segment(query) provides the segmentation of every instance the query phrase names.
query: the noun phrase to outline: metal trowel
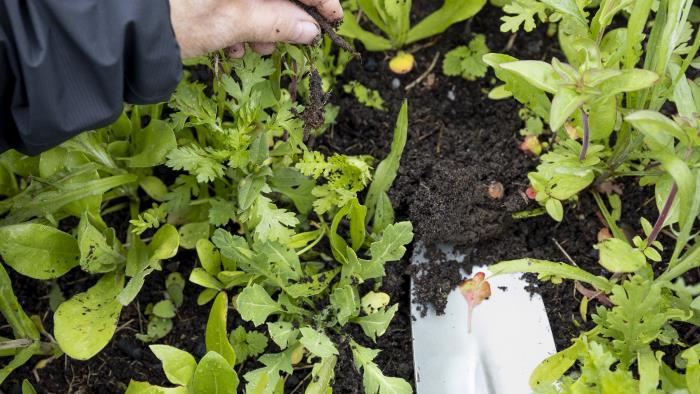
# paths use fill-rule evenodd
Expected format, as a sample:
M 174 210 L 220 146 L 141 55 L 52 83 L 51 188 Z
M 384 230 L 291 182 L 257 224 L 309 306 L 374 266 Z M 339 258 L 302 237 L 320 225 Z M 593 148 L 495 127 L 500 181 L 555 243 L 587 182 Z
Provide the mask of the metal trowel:
M 504 275 L 488 278 L 491 286 L 491 297 L 475 308 L 472 319 L 472 332 L 468 332 L 467 302 L 456 287 L 450 294 L 444 315 L 437 316 L 433 308 L 429 308 L 426 316 L 421 317 L 421 307 L 414 302 L 412 282 L 412 331 L 417 394 L 530 394 L 529 377 L 535 367 L 543 360 L 556 352 L 554 341 L 543 302 L 539 294 L 531 294 L 524 288 L 529 284 L 518 274 Z M 417 265 L 432 263 L 425 256 L 425 248 L 419 244 L 414 250 L 413 263 Z M 452 247 L 445 245 L 440 248 L 448 258 L 463 261 L 464 255 L 453 254 Z M 473 272 L 462 272 L 465 277 L 481 271 L 490 276 L 488 267 L 475 267 Z

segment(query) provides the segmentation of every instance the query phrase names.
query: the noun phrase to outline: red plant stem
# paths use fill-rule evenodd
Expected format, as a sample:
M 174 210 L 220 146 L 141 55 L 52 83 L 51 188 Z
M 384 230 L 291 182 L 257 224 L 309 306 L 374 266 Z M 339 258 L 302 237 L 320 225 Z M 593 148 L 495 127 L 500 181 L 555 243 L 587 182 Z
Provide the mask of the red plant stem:
M 582 148 L 579 157 L 580 162 L 586 159 L 587 151 L 589 146 L 590 134 L 590 130 L 589 117 L 586 111 L 582 109 L 581 111 L 582 115 L 583 131 L 583 135 Z
M 663 226 L 667 218 L 669 212 L 675 199 L 676 195 L 678 191 L 678 185 L 674 182 L 669 194 L 660 214 L 655 223 L 653 228 L 646 241 L 646 245 L 649 246 L 655 241 Z

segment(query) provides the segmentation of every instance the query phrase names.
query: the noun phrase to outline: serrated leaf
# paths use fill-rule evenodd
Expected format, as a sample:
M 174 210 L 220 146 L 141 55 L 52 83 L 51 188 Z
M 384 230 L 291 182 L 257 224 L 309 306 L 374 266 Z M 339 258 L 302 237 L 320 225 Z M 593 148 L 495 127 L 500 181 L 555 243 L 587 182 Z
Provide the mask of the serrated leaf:
M 281 311 L 280 305 L 272 299 L 264 288 L 258 284 L 253 284 L 244 289 L 239 295 L 236 300 L 237 308 L 243 319 L 247 321 L 252 321 L 256 327 L 264 323 L 269 315 Z

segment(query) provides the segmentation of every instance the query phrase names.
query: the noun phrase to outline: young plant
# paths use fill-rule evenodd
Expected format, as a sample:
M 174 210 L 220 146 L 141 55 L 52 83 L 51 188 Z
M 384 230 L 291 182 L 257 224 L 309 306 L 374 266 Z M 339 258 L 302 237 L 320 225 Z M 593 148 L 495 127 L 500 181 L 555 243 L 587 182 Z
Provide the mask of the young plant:
M 641 219 L 642 235 L 633 236 L 631 244 L 616 222 L 619 217 L 619 198 L 610 198 L 612 213 L 600 197 L 596 198 L 602 214 L 613 237 L 603 237 L 595 247 L 599 252 L 599 263 L 610 276 L 594 275 L 570 264 L 528 259 L 502 262 L 490 267 L 492 273 L 535 272 L 542 279 L 557 283 L 564 279 L 574 280 L 583 296 L 582 312 L 585 316 L 589 301 L 595 299 L 601 303 L 591 317 L 596 327 L 581 334 L 570 347 L 545 360 L 534 372 L 530 383 L 535 392 L 566 392 L 582 385 L 600 387 L 602 391 L 611 390 L 650 393 L 660 389 L 664 392 L 700 390 L 700 342 L 695 338 L 682 338 L 677 331 L 682 325 L 700 327 L 700 321 L 696 313 L 700 304 L 700 289 L 686 284 L 682 276 L 700 268 L 700 237 L 693 230 L 700 211 L 700 196 L 697 192 L 700 158 L 700 119 L 679 116 L 672 120 L 656 112 L 645 110 L 629 114 L 625 119 L 643 135 L 647 155 L 661 164 L 647 171 L 642 182 L 655 185 L 659 216 L 653 225 L 646 219 Z M 672 251 L 663 256 L 664 246 L 658 238 L 664 228 L 674 234 Z M 682 349 L 677 357 L 670 362 L 662 357 L 676 346 Z M 580 372 L 567 374 L 576 365 Z
M 474 308 L 491 296 L 491 292 L 490 283 L 485 278 L 485 274 L 482 272 L 478 272 L 471 278 L 464 279 L 459 286 L 459 289 L 468 304 L 468 332 L 471 333 L 472 323 L 472 317 Z
M 624 116 L 630 112 L 643 109 L 658 110 L 668 101 L 673 101 L 684 116 L 696 109 L 696 100 L 692 94 L 695 84 L 684 76 L 700 45 L 700 36 L 687 22 L 692 5 L 692 1 L 662 0 L 654 13 L 652 1 L 625 3 L 608 0 L 601 2 L 597 12 L 589 14 L 585 9 L 590 1 L 578 2 L 572 1 L 554 2 L 530 0 L 514 2 L 505 12 L 516 13 L 520 21 L 525 21 L 526 31 L 534 22 L 534 14 L 543 20 L 553 16 L 560 21 L 559 40 L 568 63 L 555 58 L 550 63 L 530 60 L 519 60 L 502 54 L 486 54 L 483 59 L 494 69 L 497 77 L 506 83 L 492 90 L 491 97 L 514 97 L 547 123 L 555 136 L 551 152 L 542 156 L 543 163 L 529 176 L 538 200 L 555 220 L 563 220 L 563 202 L 575 199 L 578 193 L 594 183 L 601 183 L 612 177 L 630 174 L 645 167 L 640 160 L 643 136 Z M 629 15 L 623 27 L 608 30 L 615 16 Z M 504 19 L 504 29 L 517 29 L 520 23 L 509 16 Z M 652 28 L 647 38 L 643 29 L 652 20 Z
M 53 358 L 59 357 L 62 353 L 55 341 L 44 329 L 37 316 L 30 318 L 19 304 L 12 288 L 10 278 L 4 268 L 0 264 L 0 312 L 12 331 L 12 337 L 8 338 L 4 334 L 0 334 L 0 358 L 10 358 L 8 362 L 3 362 L 4 366 L 0 370 L 0 386 L 12 372 L 26 363 L 34 356 L 49 356 Z M 25 386 L 32 387 L 28 382 L 22 386 L 25 392 Z M 47 341 L 42 341 L 42 336 L 46 337 Z
M 490 51 L 486 44 L 484 35 L 478 34 L 466 45 L 458 47 L 446 53 L 443 65 L 443 73 L 448 76 L 460 76 L 465 79 L 472 81 L 485 76 L 488 68 L 487 64 L 483 61 L 482 57 Z
M 377 110 L 384 111 L 384 101 L 379 92 L 368 88 L 357 81 L 352 81 L 343 86 L 343 90 L 347 93 L 353 94 L 360 103 L 366 106 Z
M 440 34 L 452 25 L 468 19 L 477 13 L 485 5 L 485 0 L 445 0 L 441 7 L 416 25 L 411 27 L 410 15 L 412 4 L 412 0 L 358 0 L 359 10 L 379 29 L 387 36 L 385 37 L 375 34 L 361 27 L 358 19 L 352 16 L 346 17 L 339 30 L 340 34 L 347 37 L 360 40 L 368 51 L 386 51 L 392 49 L 399 49 L 409 44 Z

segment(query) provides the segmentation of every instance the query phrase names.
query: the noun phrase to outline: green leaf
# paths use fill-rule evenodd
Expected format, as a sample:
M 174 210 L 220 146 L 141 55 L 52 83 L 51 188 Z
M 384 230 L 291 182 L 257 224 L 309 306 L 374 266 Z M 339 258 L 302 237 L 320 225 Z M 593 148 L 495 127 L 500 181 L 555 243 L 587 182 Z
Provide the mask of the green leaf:
M 204 222 L 200 222 L 188 223 L 180 227 L 179 232 L 180 246 L 185 249 L 193 249 L 196 247 L 196 243 L 201 239 L 209 239 L 209 234 L 210 226 L 207 220 Z
M 273 341 L 283 350 L 287 348 L 291 344 L 295 342 L 297 338 L 300 333 L 298 329 L 293 327 L 292 323 L 283 321 L 279 321 L 274 323 L 271 322 L 267 323 L 268 331 Z
M 365 393 L 372 394 L 410 394 L 413 392 L 410 384 L 401 378 L 391 377 L 385 376 L 379 368 L 373 361 L 379 353 L 379 351 L 363 347 L 351 340 L 350 345 L 353 355 L 355 367 L 363 372 L 363 384 Z
M 625 241 L 615 238 L 611 238 L 599 243 L 596 247 L 600 253 L 600 264 L 609 271 L 614 273 L 621 272 L 634 272 L 643 267 L 646 263 L 646 259 L 642 251 L 633 247 Z
M 110 237 L 110 229 L 106 229 L 104 233 L 100 231 L 90 222 L 89 213 L 85 212 L 82 217 L 78 229 L 78 244 L 81 256 L 80 263 L 83 270 L 92 274 L 110 272 L 115 270 L 119 264 L 125 262 L 126 258 L 122 255 L 123 250 L 112 229 Z
M 158 317 L 168 319 L 175 317 L 175 308 L 173 302 L 169 300 L 163 300 L 153 305 L 153 314 Z
M 127 159 L 128 166 L 132 167 L 153 167 L 164 163 L 169 152 L 177 147 L 177 143 L 174 132 L 171 127 L 167 122 L 157 119 L 152 119 L 147 127 L 137 133 L 133 133 L 134 144 L 139 147 L 138 153 Z
M 651 71 L 639 69 L 625 69 L 619 70 L 619 74 L 596 85 L 596 88 L 600 90 L 604 96 L 613 96 L 620 93 L 640 90 L 648 88 L 654 85 L 659 80 L 659 76 L 655 73 Z
M 152 345 L 148 347 L 162 363 L 164 372 L 168 380 L 172 383 L 177 385 L 186 386 L 189 384 L 193 377 L 197 364 L 193 356 L 189 353 L 171 346 L 163 345 Z
M 139 179 L 139 186 L 145 191 L 148 196 L 154 200 L 159 202 L 163 202 L 168 191 L 167 187 L 160 178 L 153 176 L 147 176 Z
M 155 261 L 164 260 L 174 257 L 177 253 L 180 243 L 180 236 L 175 227 L 169 224 L 164 224 L 154 235 L 148 247 L 150 259 L 151 262 Z
M 555 354 L 548 357 L 539 364 L 532 373 L 529 381 L 530 386 L 533 390 L 542 387 L 547 387 L 556 382 L 576 363 L 578 356 L 580 346 L 578 341 L 571 346 Z
M 636 111 L 625 117 L 625 121 L 629 122 L 637 129 L 644 134 L 647 139 L 653 141 L 657 146 L 664 147 L 672 147 L 674 138 L 685 143 L 688 143 L 687 137 L 684 131 L 673 121 L 661 114 L 655 111 L 643 110 L 645 111 Z
M 330 299 L 331 304 L 335 310 L 338 321 L 341 326 L 345 325 L 351 318 L 358 316 L 360 309 L 360 301 L 358 292 L 356 287 L 351 285 L 345 285 L 336 288 L 331 294 Z
M 46 280 L 60 277 L 79 264 L 80 252 L 76 240 L 70 235 L 52 227 L 34 223 L 24 223 L 0 227 L 0 254 L 6 263 L 21 274 L 36 279 Z
M 345 17 L 342 24 L 338 30 L 338 33 L 343 36 L 353 39 L 359 39 L 368 51 L 385 51 L 392 48 L 390 41 L 385 38 L 363 29 L 358 23 L 354 17 Z
M 489 49 L 486 43 L 486 37 L 482 34 L 478 34 L 469 42 L 468 46 L 460 46 L 446 53 L 443 63 L 443 73 L 448 76 L 460 76 L 465 79 L 472 81 L 485 76 L 488 68 L 487 64 L 482 59 L 485 54 L 489 53 Z
M 22 388 L 22 394 L 37 394 L 36 390 L 35 389 L 31 383 L 26 379 L 24 379 L 22 383 L 21 390 Z
M 306 278 L 308 280 L 285 287 L 284 290 L 287 294 L 293 298 L 306 297 L 317 295 L 324 291 L 339 272 L 339 268 L 334 270 L 322 272 Z
M 117 298 L 124 285 L 124 275 L 106 274 L 97 283 L 85 292 L 76 295 L 60 305 L 54 315 L 54 336 L 63 351 L 72 358 L 80 360 L 86 360 L 94 356 L 108 344 L 114 334 L 122 307 Z
M 659 373 L 660 365 L 652 350 L 648 347 L 641 350 L 638 354 L 639 387 L 640 394 L 652 394 L 657 392 L 657 388 L 659 384 Z
M 368 224 L 370 220 L 374 219 L 376 227 L 377 219 L 375 215 L 379 201 L 387 192 L 396 178 L 397 172 L 400 165 L 400 160 L 407 141 L 408 129 L 408 102 L 404 100 L 396 122 L 390 151 L 386 158 L 379 163 L 375 172 L 373 180 L 368 190 L 365 200 L 365 205 L 367 209 L 365 221 Z M 383 228 L 379 228 L 376 230 L 383 230 Z
M 552 101 L 551 111 L 549 120 L 551 129 L 554 130 L 558 130 L 572 115 L 577 110 L 585 103 L 588 98 L 586 95 L 580 95 L 568 88 L 562 88 L 556 92 Z
M 29 359 L 35 355 L 40 353 L 40 342 L 35 342 L 27 347 L 23 348 L 17 352 L 13 359 L 3 366 L 0 370 L 0 384 L 2 384 L 9 375 L 16 369 L 20 367 L 29 361 Z
M 13 291 L 10 278 L 2 264 L 0 264 L 0 312 L 12 328 L 14 336 L 18 339 L 23 338 L 28 338 L 34 340 L 39 340 L 40 336 L 36 326 L 23 310 L 16 297 Z
M 334 355 L 339 355 L 338 351 L 332 341 L 323 333 L 315 330 L 309 327 L 302 327 L 300 330 L 302 336 L 299 341 L 310 352 L 316 356 L 323 358 L 330 357 Z
M 207 239 L 201 239 L 197 241 L 196 246 L 197 255 L 201 264 L 205 271 L 211 275 L 217 275 L 221 270 L 221 258 L 220 254 L 216 249 L 214 244 Z
M 563 221 L 563 207 L 562 202 L 554 198 L 547 199 L 545 206 L 548 214 L 555 220 L 559 222 Z
M 465 20 L 476 14 L 485 4 L 487 0 L 445 0 L 443 5 L 438 10 L 431 14 L 409 30 L 406 42 L 408 44 L 442 33 L 449 27 L 454 24 Z
M 398 308 L 398 304 L 395 304 L 386 310 L 381 310 L 368 315 L 355 318 L 351 320 L 352 322 L 360 325 L 364 333 L 374 341 L 376 341 L 377 336 L 382 336 L 386 331 Z
M 337 357 L 333 356 L 322 359 L 320 363 L 315 363 L 311 373 L 312 377 L 306 388 L 305 394 L 327 394 L 332 392 L 331 384 L 334 378 L 334 371 L 337 361 Z
M 152 385 L 147 382 L 142 382 L 131 380 L 125 394 L 188 394 L 187 388 L 182 386 L 171 388 L 163 387 Z
M 208 352 L 215 352 L 221 355 L 228 363 L 232 368 L 235 366 L 236 360 L 235 352 L 228 339 L 227 324 L 228 300 L 226 293 L 221 292 L 216 298 L 212 306 L 207 323 L 205 336 L 206 348 Z
M 520 259 L 500 262 L 489 267 L 489 271 L 494 275 L 509 273 L 536 273 L 546 276 L 554 276 L 572 280 L 575 280 L 590 284 L 602 291 L 609 292 L 612 290 L 612 285 L 606 278 L 599 276 L 595 276 L 577 267 L 568 264 L 527 258 L 529 259 Z
M 200 360 L 195 371 L 190 387 L 192 393 L 221 394 L 236 394 L 239 382 L 237 375 L 226 359 L 216 352 L 210 351 Z
M 523 78 L 533 86 L 539 89 L 552 94 L 557 93 L 561 79 L 554 69 L 551 64 L 542 61 L 528 60 L 523 60 L 505 63 L 500 63 L 498 67 L 512 72 Z
M 201 286 L 218 291 L 223 289 L 224 285 L 215 277 L 208 273 L 202 268 L 197 267 L 192 270 L 189 279 L 190 281 Z
M 264 323 L 269 315 L 281 311 L 279 306 L 269 295 L 261 285 L 257 284 L 252 284 L 244 289 L 239 295 L 236 300 L 237 308 L 243 319 L 247 321 L 252 321 L 256 327 Z

